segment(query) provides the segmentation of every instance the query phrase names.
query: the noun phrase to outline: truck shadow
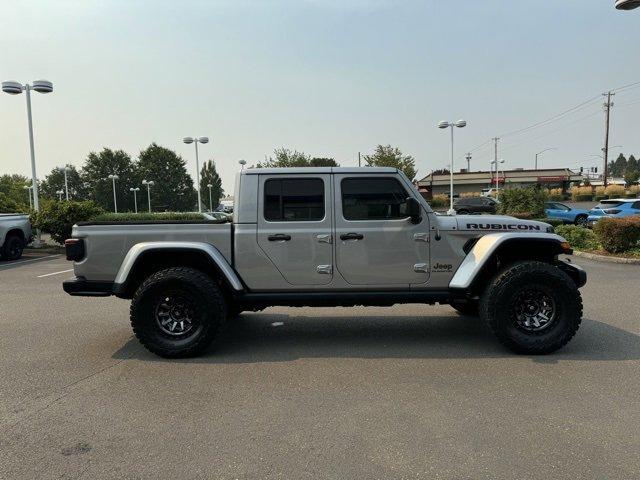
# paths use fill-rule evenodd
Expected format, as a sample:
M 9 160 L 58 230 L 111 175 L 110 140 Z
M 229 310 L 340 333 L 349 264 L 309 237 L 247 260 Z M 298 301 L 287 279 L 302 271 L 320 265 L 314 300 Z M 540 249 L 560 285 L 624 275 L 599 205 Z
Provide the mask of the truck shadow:
M 173 361 L 216 364 L 237 363 L 285 362 L 303 358 L 503 358 L 509 358 L 515 355 L 503 348 L 477 318 L 454 315 L 450 316 L 409 317 L 399 316 L 303 316 L 263 313 L 246 313 L 231 322 L 219 342 L 199 357 Z M 555 354 L 528 357 L 538 363 L 556 363 L 562 360 L 585 361 L 619 361 L 640 359 L 640 336 L 599 321 L 584 319 L 577 335 L 566 347 Z M 148 361 L 167 361 L 147 351 L 132 337 L 125 345 L 113 354 L 113 358 L 122 359 L 133 358 Z

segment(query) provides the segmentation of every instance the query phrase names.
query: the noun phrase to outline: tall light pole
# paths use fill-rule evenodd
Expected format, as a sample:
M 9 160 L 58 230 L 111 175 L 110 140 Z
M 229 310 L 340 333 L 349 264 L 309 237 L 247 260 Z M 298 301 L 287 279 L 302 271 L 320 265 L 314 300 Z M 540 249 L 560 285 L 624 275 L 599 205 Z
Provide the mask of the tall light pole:
M 33 210 L 33 206 L 32 199 L 31 191 L 32 187 L 28 185 L 24 185 L 26 186 L 23 186 L 23 189 L 27 190 L 29 199 L 30 210 Z
M 57 191 L 56 192 L 57 195 L 58 193 L 59 201 L 62 201 L 62 195 L 64 194 L 64 190 L 61 189 Z
M 242 159 L 238 162 L 241 166 L 241 171 L 243 171 L 246 164 L 246 161 L 243 159 Z
M 30 91 L 33 90 L 40 93 L 49 93 L 53 91 L 53 83 L 46 80 L 35 80 L 32 85 L 27 84 L 23 85 L 15 81 L 8 81 L 2 82 L 2 92 L 14 95 L 21 94 L 23 90 L 26 94 L 27 114 L 29 139 L 32 175 L 32 185 L 34 209 L 39 212 L 39 201 L 37 179 L 35 158 L 33 132 L 31 101 Z M 37 248 L 41 246 L 40 234 L 39 229 L 32 245 Z
M 504 164 L 505 160 L 503 159 L 499 159 L 501 160 L 495 160 L 491 161 L 491 163 L 492 167 L 495 163 L 496 177 L 495 183 L 496 191 L 496 200 L 498 199 L 499 195 L 499 168 L 498 164 L 500 163 Z
M 129 189 L 134 195 L 134 211 L 137 215 L 138 212 L 137 203 L 137 192 L 141 190 L 140 189 L 139 187 L 132 187 Z
M 115 181 L 120 178 L 119 177 L 118 175 L 112 175 L 114 174 L 107 176 L 109 177 L 107 178 L 112 180 L 113 189 L 114 209 L 114 213 L 118 213 L 117 207 L 117 203 L 116 190 Z
M 465 157 L 467 161 L 467 171 L 470 172 L 470 162 L 472 158 L 472 157 L 471 153 L 467 153 Z
M 68 166 L 58 168 L 64 173 L 64 188 L 66 199 L 66 201 L 69 201 L 68 179 L 67 173 L 70 169 Z
M 212 198 L 212 187 L 213 185 L 209 183 L 207 186 L 209 190 L 210 203 L 209 206 L 210 207 L 210 211 L 213 211 Z
M 200 187 L 200 175 L 199 168 L 198 147 L 198 143 L 207 144 L 209 141 L 208 137 L 183 137 L 183 143 L 188 144 L 195 143 L 196 165 L 196 175 L 197 185 L 198 205 L 198 209 L 199 213 L 202 213 L 202 205 Z
M 545 152 L 552 150 L 557 150 L 557 148 L 555 147 L 550 147 L 552 148 L 547 148 L 535 154 L 535 160 L 534 169 L 537 170 L 538 170 L 538 156 Z
M 147 186 L 148 198 L 148 209 L 149 213 L 151 213 L 151 209 L 150 190 L 152 185 L 154 185 L 154 181 L 152 181 L 142 180 L 142 184 Z
M 466 126 L 467 122 L 461 119 L 455 122 L 442 121 L 437 124 L 438 128 L 442 129 L 451 128 L 451 153 L 450 176 L 450 207 L 447 213 L 451 215 L 455 214 L 455 210 L 453 208 L 453 181 L 454 159 L 454 127 L 462 128 Z

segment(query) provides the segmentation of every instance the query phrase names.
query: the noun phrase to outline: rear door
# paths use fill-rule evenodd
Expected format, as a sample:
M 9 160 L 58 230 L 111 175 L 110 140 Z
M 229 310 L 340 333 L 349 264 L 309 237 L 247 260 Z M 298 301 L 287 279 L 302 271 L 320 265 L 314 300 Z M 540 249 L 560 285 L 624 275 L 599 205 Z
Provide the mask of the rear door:
M 294 175 L 260 175 L 258 209 L 258 245 L 284 277 L 287 282 L 293 285 L 322 285 L 330 283 L 333 275 L 332 228 L 332 190 L 330 174 Z
M 336 240 L 336 265 L 342 277 L 351 285 L 398 285 L 423 284 L 429 280 L 429 228 L 427 214 L 423 215 L 419 224 L 412 224 L 406 213 L 406 198 L 412 196 L 396 175 L 364 175 L 334 174 Z

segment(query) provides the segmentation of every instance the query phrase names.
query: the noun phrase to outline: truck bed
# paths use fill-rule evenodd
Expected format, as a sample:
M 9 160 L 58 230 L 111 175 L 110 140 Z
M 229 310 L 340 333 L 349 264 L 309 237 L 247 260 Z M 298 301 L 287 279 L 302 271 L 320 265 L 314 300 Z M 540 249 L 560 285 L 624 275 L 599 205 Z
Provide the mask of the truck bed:
M 74 272 L 76 277 L 83 277 L 98 281 L 112 282 L 115 278 L 119 268 L 130 248 L 137 243 L 146 242 L 173 241 L 206 242 L 216 247 L 230 264 L 232 260 L 232 225 L 228 223 L 218 223 L 214 221 L 169 221 L 163 222 L 120 223 L 116 222 L 82 222 L 73 227 L 73 237 L 84 239 L 86 257 L 82 261 L 74 263 Z

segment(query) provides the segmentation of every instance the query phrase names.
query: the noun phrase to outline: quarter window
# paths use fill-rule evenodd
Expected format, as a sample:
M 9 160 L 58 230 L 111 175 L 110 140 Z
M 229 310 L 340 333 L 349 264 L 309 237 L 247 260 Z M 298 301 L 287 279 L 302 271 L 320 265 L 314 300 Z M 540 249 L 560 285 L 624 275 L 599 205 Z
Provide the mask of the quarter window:
M 406 218 L 407 205 L 406 200 L 409 195 L 402 185 L 394 178 L 385 177 L 371 178 L 345 178 L 341 183 L 343 217 L 347 220 L 381 220 Z
M 323 219 L 325 214 L 324 197 L 324 180 L 317 178 L 285 178 L 281 179 L 269 179 L 264 182 L 264 218 L 268 221 L 318 221 Z

